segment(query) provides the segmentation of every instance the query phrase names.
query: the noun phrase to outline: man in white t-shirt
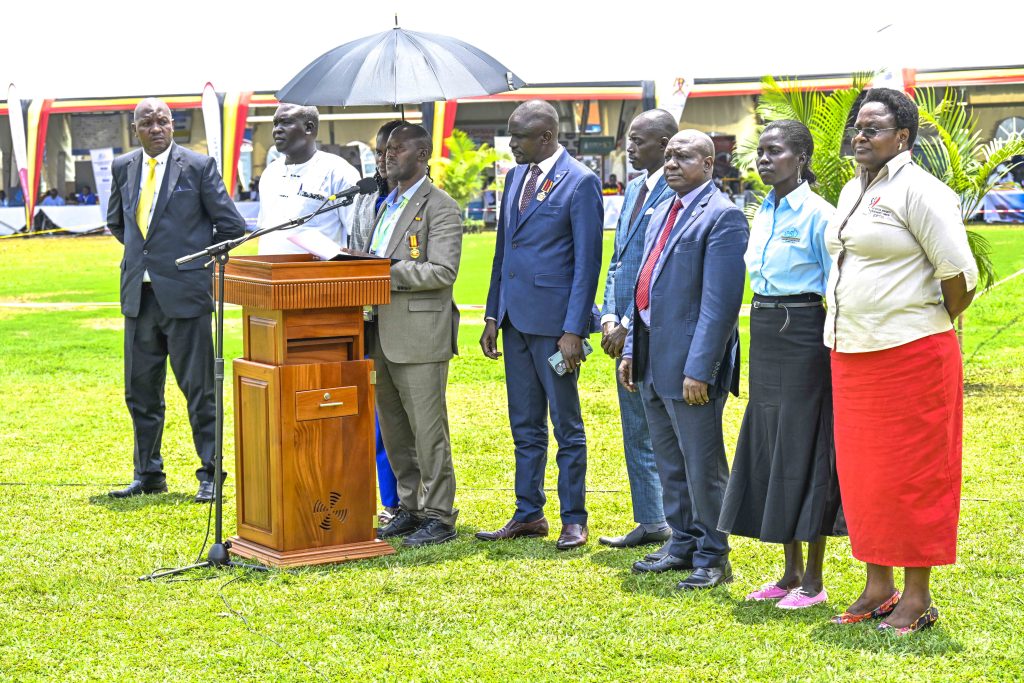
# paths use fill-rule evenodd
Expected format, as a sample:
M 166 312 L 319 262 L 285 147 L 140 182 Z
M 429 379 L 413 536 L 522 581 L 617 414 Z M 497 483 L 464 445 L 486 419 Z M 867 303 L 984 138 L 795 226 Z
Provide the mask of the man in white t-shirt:
M 316 107 L 281 104 L 275 112 L 273 123 L 273 136 L 277 151 L 283 154 L 268 164 L 261 177 L 259 188 L 260 206 L 257 227 L 262 228 L 278 225 L 317 210 L 328 197 L 356 184 L 360 177 L 356 169 L 339 156 L 317 150 L 316 143 L 319 115 Z M 273 232 L 259 238 L 258 253 L 266 254 L 304 253 L 303 249 L 289 241 L 289 237 L 303 231 L 314 230 L 322 233 L 340 246 L 346 245 L 351 224 L 351 207 L 343 207 L 316 216 L 301 227 Z

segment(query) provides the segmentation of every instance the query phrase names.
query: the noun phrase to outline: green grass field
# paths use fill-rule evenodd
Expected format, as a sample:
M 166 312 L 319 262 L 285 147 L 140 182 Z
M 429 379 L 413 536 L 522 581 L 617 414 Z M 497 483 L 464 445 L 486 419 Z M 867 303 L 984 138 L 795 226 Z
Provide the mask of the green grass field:
M 963 500 L 958 565 L 935 570 L 933 591 L 942 616 L 936 628 L 898 642 L 876 634 L 869 625 L 834 627 L 826 619 L 857 597 L 864 576 L 844 540 L 829 545 L 825 577 L 830 603 L 797 613 L 742 602 L 742 595 L 781 572 L 782 550 L 737 537 L 732 540 L 735 584 L 698 595 L 680 595 L 672 588 L 679 577 L 635 577 L 628 569 L 640 552 L 605 550 L 595 537 L 631 529 L 632 520 L 610 359 L 596 353 L 585 366 L 580 384 L 589 445 L 588 504 L 593 542 L 584 549 L 559 554 L 551 538 L 490 545 L 473 540 L 473 532 L 502 525 L 513 511 L 513 467 L 502 366 L 479 353 L 480 317 L 466 315 L 448 394 L 460 513 L 457 541 L 375 560 L 266 574 L 205 572 L 178 583 L 140 583 L 136 578 L 157 568 L 193 562 L 206 531 L 207 508 L 193 504 L 195 458 L 181 394 L 170 385 L 163 449 L 171 494 L 114 502 L 104 494 L 131 478 L 130 423 L 123 403 L 121 318 L 116 307 L 15 307 L 10 303 L 116 302 L 119 248 L 112 238 L 0 240 L 0 681 L 183 681 L 217 679 L 248 681 L 467 681 L 1021 680 L 1024 676 L 1024 639 L 1019 624 L 1024 604 L 1024 503 L 1020 491 L 1024 411 L 1024 276 L 983 295 L 968 312 L 965 342 L 966 399 Z M 456 296 L 460 304 L 484 303 L 494 239 L 492 235 L 467 236 Z M 995 246 L 1000 277 L 1024 268 L 1024 228 L 981 228 Z M 726 444 L 734 445 L 746 395 L 727 404 Z M 241 354 L 239 315 L 235 309 L 228 315 L 226 356 Z M 553 454 L 547 472 L 549 519 L 558 520 Z M 234 479 L 227 480 L 226 532 L 234 532 Z M 227 397 L 227 460 L 233 472 L 232 400 Z

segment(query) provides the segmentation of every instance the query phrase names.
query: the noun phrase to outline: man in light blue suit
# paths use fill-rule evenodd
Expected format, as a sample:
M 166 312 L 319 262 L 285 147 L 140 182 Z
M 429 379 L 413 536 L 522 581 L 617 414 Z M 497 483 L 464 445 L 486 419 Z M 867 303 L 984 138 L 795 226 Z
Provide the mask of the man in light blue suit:
M 732 580 L 727 534 L 716 530 L 728 477 L 721 418 L 729 391 L 738 394 L 739 350 L 737 323 L 746 273 L 744 257 L 749 233 L 744 215 L 711 182 L 715 148 L 708 135 L 686 129 L 673 136 L 665 151 L 664 177 L 677 196 L 660 207 L 652 216 L 637 282 L 631 330 L 625 342 L 618 380 L 631 392 L 638 388 L 644 404 L 663 491 L 663 506 L 673 535 L 667 554 L 649 557 L 632 565 L 635 572 L 691 571 L 676 587 L 683 590 L 711 588 Z
M 664 152 L 669 140 L 678 130 L 678 123 L 667 111 L 656 109 L 640 113 L 630 125 L 626 150 L 631 166 L 645 172 L 628 184 L 616 231 L 614 251 L 607 274 L 601 320 L 602 328 L 602 347 L 609 356 L 619 359 L 630 326 L 634 299 L 634 288 L 644 252 L 646 230 L 655 208 L 675 195 L 663 177 Z M 602 544 L 620 548 L 666 542 L 671 536 L 663 511 L 662 493 L 649 431 L 640 395 L 617 385 L 626 465 L 629 479 L 635 528 L 623 536 L 598 538 Z
M 557 442 L 558 483 L 562 528 L 556 547 L 563 550 L 584 545 L 588 539 L 585 481 L 587 449 L 577 387 L 577 370 L 584 359 L 582 340 L 589 335 L 601 263 L 603 212 L 600 183 L 596 175 L 568 154 L 558 142 L 558 113 L 549 103 L 535 99 L 521 104 L 509 119 L 510 148 L 518 164 L 506 177 L 481 344 L 484 355 L 495 360 L 502 355 L 497 349 L 498 330 L 503 333 L 509 417 L 515 448 L 516 467 L 515 478 L 516 510 L 511 520 L 498 531 L 476 533 L 479 539 L 488 541 L 546 536 L 549 529 L 543 510 L 546 500 L 543 485 L 548 446 L 548 409 Z M 560 376 L 547 360 L 561 351 L 566 372 Z

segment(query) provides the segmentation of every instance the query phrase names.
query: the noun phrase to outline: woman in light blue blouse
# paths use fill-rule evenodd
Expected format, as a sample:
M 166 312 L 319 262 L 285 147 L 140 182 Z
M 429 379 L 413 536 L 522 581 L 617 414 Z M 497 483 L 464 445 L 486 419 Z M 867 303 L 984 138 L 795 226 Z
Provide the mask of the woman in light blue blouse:
M 835 466 L 829 353 L 821 338 L 826 313 L 822 301 L 831 261 L 824 244 L 824 230 L 835 208 L 809 189 L 816 178 L 810 168 L 814 142 L 806 126 L 796 120 L 770 122 L 760 137 L 757 151 L 759 176 L 772 188 L 754 218 L 745 258 L 754 295 L 751 308 L 750 391 L 719 526 L 722 531 L 784 545 L 785 568 L 780 578 L 747 595 L 748 600 L 778 600 L 778 608 L 801 609 L 828 600 L 821 576 L 826 536 L 845 534 Z M 802 542 L 809 543 L 805 568 Z

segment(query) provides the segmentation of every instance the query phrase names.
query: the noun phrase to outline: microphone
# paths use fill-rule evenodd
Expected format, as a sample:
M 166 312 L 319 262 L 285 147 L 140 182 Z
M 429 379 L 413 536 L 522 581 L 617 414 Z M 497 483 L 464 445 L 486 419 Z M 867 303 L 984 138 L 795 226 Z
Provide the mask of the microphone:
M 376 181 L 372 178 L 362 178 L 353 186 L 328 197 L 328 202 L 353 196 L 370 194 L 377 191 L 378 187 Z

